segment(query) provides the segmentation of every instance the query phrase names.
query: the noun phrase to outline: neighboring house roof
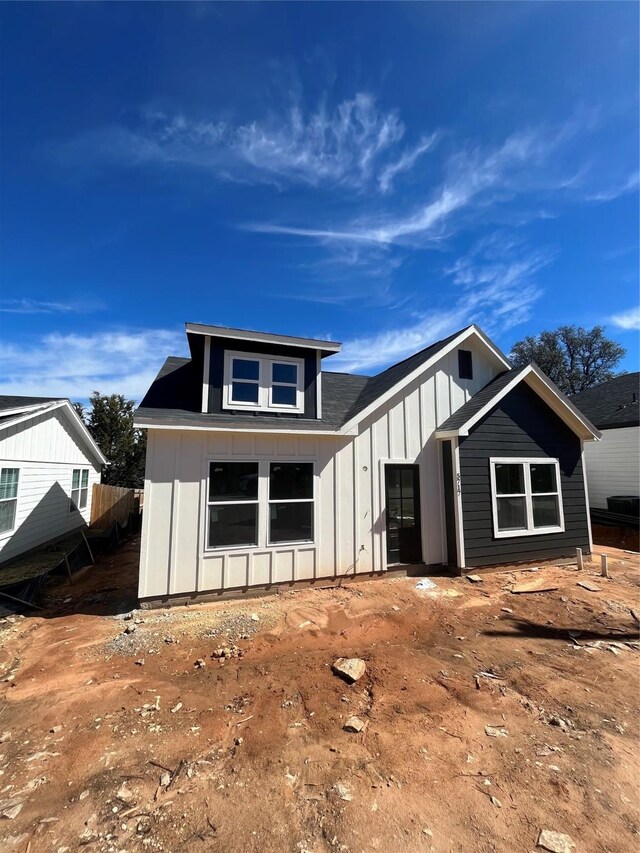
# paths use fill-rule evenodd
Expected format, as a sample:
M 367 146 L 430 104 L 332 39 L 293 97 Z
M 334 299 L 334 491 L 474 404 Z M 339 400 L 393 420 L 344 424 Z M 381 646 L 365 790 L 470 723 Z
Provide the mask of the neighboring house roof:
M 257 417 L 252 413 L 201 413 L 200 408 L 202 378 L 194 369 L 191 359 L 172 357 L 167 359 L 136 412 L 136 422 L 140 425 L 149 425 L 222 428 L 251 426 L 254 431 L 275 429 L 320 432 L 351 431 L 364 418 L 391 396 L 399 392 L 421 372 L 429 362 L 436 359 L 447 350 L 461 344 L 472 335 L 479 337 L 505 367 L 509 365 L 506 358 L 477 326 L 471 324 L 372 377 L 353 374 L 322 372 L 322 419 L 309 419 L 261 415 Z
M 61 409 L 72 427 L 85 446 L 100 464 L 108 464 L 108 460 L 103 454 L 80 417 L 68 399 L 60 398 L 16 396 L 0 395 L 0 431 L 56 409 Z
M 640 394 L 640 373 L 636 372 L 616 377 L 606 382 L 572 396 L 571 401 L 600 429 L 640 426 L 640 405 L 638 401 Z
M 594 425 L 587 418 L 557 387 L 542 371 L 536 364 L 532 363 L 523 367 L 503 372 L 496 377 L 441 424 L 435 433 L 438 438 L 448 438 L 456 436 L 466 437 L 476 424 L 484 417 L 511 391 L 523 380 L 557 413 L 577 435 L 586 440 L 599 439 L 601 435 Z

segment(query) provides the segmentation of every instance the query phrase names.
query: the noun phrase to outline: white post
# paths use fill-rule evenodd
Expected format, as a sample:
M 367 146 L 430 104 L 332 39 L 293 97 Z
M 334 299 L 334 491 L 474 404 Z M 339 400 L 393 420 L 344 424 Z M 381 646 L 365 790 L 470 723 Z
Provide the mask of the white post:
M 601 576 L 607 578 L 609 577 L 608 572 L 608 559 L 606 554 L 601 554 Z
M 583 570 L 583 558 L 582 549 L 580 548 L 576 548 L 576 552 L 577 564 L 579 570 Z

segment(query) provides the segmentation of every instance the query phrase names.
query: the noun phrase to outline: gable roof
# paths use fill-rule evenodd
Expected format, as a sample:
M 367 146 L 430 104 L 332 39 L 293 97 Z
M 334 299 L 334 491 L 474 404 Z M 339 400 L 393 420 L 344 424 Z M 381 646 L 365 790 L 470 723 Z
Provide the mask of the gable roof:
M 504 367 L 510 366 L 507 358 L 478 327 L 472 324 L 429 346 L 372 377 L 355 374 L 321 372 L 322 394 L 322 416 L 319 420 L 283 416 L 257 415 L 251 412 L 202 413 L 202 371 L 191 358 L 168 357 L 136 411 L 136 426 L 155 426 L 170 428 L 244 428 L 253 431 L 275 430 L 309 432 L 331 432 L 352 433 L 359 422 L 400 391 L 443 355 L 473 337 L 478 338 Z
M 61 409 L 73 429 L 89 451 L 100 464 L 110 464 L 103 454 L 75 409 L 67 398 L 55 398 L 35 397 L 0 395 L 0 431 L 54 410 Z
M 640 373 L 636 372 L 616 377 L 599 385 L 572 396 L 571 401 L 600 429 L 640 426 L 640 405 L 638 401 L 640 394 Z
M 526 382 L 556 413 L 575 433 L 585 440 L 599 439 L 601 435 L 597 429 L 575 405 L 557 387 L 536 364 L 532 363 L 523 367 L 503 372 L 496 377 L 440 425 L 436 431 L 436 438 L 448 438 L 456 436 L 467 436 L 477 423 L 522 381 Z

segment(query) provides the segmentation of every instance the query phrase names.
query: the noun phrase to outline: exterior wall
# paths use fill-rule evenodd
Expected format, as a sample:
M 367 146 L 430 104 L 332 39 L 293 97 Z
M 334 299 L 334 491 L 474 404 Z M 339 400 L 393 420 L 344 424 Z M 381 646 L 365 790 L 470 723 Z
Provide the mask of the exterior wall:
M 6 429 L 0 435 L 0 467 L 20 468 L 15 528 L 12 532 L 0 535 L 0 564 L 50 540 L 68 533 L 90 521 L 93 484 L 100 481 L 100 467 L 81 444 L 59 408 Z M 81 511 L 69 510 L 73 468 L 89 468 L 89 480 L 87 506 Z M 2 575 L 0 567 L 0 584 Z
M 459 380 L 457 350 L 446 356 L 362 423 L 356 436 L 315 436 L 149 429 L 139 595 L 142 599 L 214 591 L 386 570 L 384 461 L 418 463 L 420 467 L 423 561 L 434 564 L 447 562 L 442 485 L 442 459 L 434 434 L 436 427 L 504 368 L 479 341 L 466 341 L 463 347 L 474 352 L 474 380 Z M 314 461 L 316 469 L 315 543 L 295 545 L 209 551 L 204 550 L 204 529 L 206 510 L 206 480 L 209 460 Z
M 589 550 L 589 522 L 585 496 L 580 440 L 548 406 L 526 384 L 521 383 L 510 393 L 480 422 L 469 436 L 459 440 L 459 451 L 464 532 L 465 566 L 469 567 L 521 561 L 531 559 L 543 559 L 573 555 L 577 546 Z M 565 532 L 494 539 L 493 531 L 489 458 L 496 457 L 547 457 L 559 460 Z
M 640 426 L 602 430 L 602 439 L 598 442 L 591 442 L 585 445 L 585 461 L 590 507 L 607 510 L 607 497 L 619 495 L 638 495 L 640 491 Z

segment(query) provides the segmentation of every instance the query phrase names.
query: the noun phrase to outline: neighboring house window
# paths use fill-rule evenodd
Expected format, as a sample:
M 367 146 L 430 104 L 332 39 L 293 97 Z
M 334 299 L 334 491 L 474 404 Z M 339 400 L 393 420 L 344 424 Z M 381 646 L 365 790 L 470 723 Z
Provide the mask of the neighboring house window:
M 458 356 L 459 378 L 462 379 L 473 379 L 473 373 L 472 352 L 468 350 L 458 349 Z
M 16 468 L 2 468 L 0 472 L 0 534 L 10 532 L 14 529 L 16 516 L 17 504 L 17 495 L 20 469 Z
M 242 462 L 210 462 L 208 497 L 208 531 L 207 546 L 211 548 L 241 546 L 257 546 L 258 524 L 258 463 Z
M 313 463 L 271 463 L 269 470 L 269 543 L 313 541 Z
M 72 476 L 71 503 L 70 510 L 82 510 L 86 508 L 88 496 L 88 487 L 89 469 L 73 469 Z
M 304 412 L 304 396 L 303 385 L 304 363 L 302 359 L 280 358 L 268 356 L 257 356 L 226 351 L 225 356 L 224 379 L 224 407 L 232 409 L 247 409 L 282 412 L 299 413 Z
M 542 459 L 525 459 L 491 458 L 490 463 L 494 531 L 495 537 L 508 537 L 564 531 L 564 524 L 559 466 L 558 460 Z

